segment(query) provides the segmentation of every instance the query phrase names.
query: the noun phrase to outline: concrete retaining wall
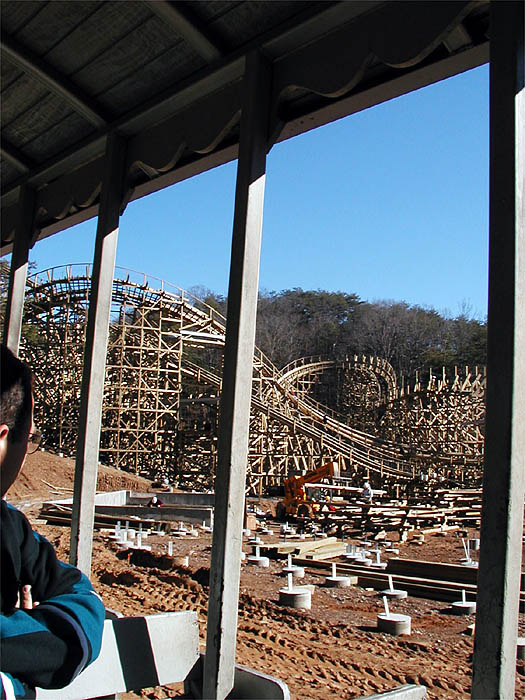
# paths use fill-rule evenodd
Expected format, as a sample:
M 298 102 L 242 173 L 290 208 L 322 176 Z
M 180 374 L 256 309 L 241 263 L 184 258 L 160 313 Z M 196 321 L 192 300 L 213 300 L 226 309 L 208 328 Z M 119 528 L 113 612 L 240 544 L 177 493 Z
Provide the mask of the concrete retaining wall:
M 130 492 L 126 490 L 119 490 L 119 491 L 96 493 L 95 497 L 95 505 L 126 505 L 128 501 Z M 55 499 L 45 502 L 44 505 L 58 504 L 59 505 L 72 505 L 74 499 L 70 498 L 64 499 Z
M 198 506 L 213 507 L 215 503 L 215 493 L 196 493 L 192 492 L 172 493 L 164 492 L 155 492 L 159 499 L 166 505 L 175 505 Z M 127 503 L 131 505 L 142 505 L 150 500 L 153 494 L 151 493 L 130 492 Z
M 96 494 L 95 499 L 95 505 L 126 505 L 128 502 L 130 491 L 126 490 L 121 490 L 117 491 L 100 493 Z
M 123 520 L 130 519 L 135 516 L 141 519 L 152 519 L 156 521 L 181 521 L 199 524 L 205 523 L 211 527 L 213 514 L 213 509 L 204 507 L 176 506 L 149 507 L 136 505 L 115 506 L 107 505 L 96 505 L 96 513 L 104 515 L 109 515 Z
M 119 491 L 99 493 L 95 495 L 95 511 L 100 514 L 113 516 L 122 519 L 130 519 L 134 516 L 143 519 L 153 519 L 157 521 L 181 521 L 198 524 L 204 523 L 213 528 L 213 508 L 215 498 L 214 494 L 198 493 L 180 493 L 176 494 L 161 492 L 156 494 L 163 504 L 162 507 L 147 507 L 147 503 L 151 500 L 153 493 L 142 493 L 119 490 Z M 59 504 L 71 506 L 73 502 L 72 498 L 49 501 L 45 505 Z

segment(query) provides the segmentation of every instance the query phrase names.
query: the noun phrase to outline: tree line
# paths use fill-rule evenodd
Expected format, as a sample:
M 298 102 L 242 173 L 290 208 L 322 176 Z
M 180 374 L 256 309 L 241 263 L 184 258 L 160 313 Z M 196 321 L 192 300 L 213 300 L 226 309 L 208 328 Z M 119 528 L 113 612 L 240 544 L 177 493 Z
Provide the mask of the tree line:
M 399 376 L 413 377 L 415 372 L 427 373 L 430 368 L 437 370 L 444 366 L 450 371 L 457 367 L 486 365 L 487 326 L 485 322 L 475 319 L 466 306 L 455 318 L 446 317 L 434 309 L 392 300 L 370 302 L 362 300 L 354 293 L 307 290 L 296 288 L 277 292 L 264 292 L 259 295 L 256 337 L 256 344 L 277 367 L 281 368 L 288 363 L 301 357 L 317 355 L 336 360 L 355 354 L 373 355 L 387 360 Z M 227 303 L 226 298 L 201 288 L 195 288 L 204 301 L 226 315 Z
M 353 293 L 295 288 L 276 292 L 263 292 L 259 293 L 256 335 L 256 345 L 279 368 L 298 358 L 317 355 L 338 361 L 348 355 L 372 355 L 385 359 L 392 365 L 398 376 L 413 377 L 416 370 L 425 375 L 431 367 L 437 370 L 444 366 L 450 372 L 456 367 L 486 365 L 487 326 L 485 322 L 475 319 L 466 306 L 455 318 L 446 317 L 434 309 L 390 300 L 368 302 Z M 227 313 L 227 299 L 203 287 L 193 287 L 189 291 L 223 314 Z M 3 321 L 9 274 L 9 262 L 0 259 L 0 320 Z M 34 329 L 24 327 L 23 334 L 29 337 Z

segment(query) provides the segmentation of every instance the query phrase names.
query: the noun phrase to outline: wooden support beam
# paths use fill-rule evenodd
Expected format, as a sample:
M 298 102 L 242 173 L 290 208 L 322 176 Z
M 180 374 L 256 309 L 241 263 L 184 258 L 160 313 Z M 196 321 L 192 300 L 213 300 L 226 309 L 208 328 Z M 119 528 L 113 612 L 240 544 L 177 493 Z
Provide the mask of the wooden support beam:
M 204 670 L 204 698 L 223 700 L 233 688 L 240 574 L 240 561 L 248 444 L 260 252 L 268 139 L 267 133 L 271 85 L 271 69 L 259 53 L 251 53 L 246 60 L 239 154 L 228 300 L 228 307 L 219 433 L 218 464 L 215 484 L 216 502 L 211 565 L 206 654 Z
M 514 697 L 523 522 L 525 463 L 525 222 L 524 206 L 525 186 L 525 97 L 524 6 L 522 2 L 491 2 L 490 121 L 490 197 L 488 342 L 486 432 L 481 538 L 472 692 L 473 699 L 489 698 L 508 699 Z

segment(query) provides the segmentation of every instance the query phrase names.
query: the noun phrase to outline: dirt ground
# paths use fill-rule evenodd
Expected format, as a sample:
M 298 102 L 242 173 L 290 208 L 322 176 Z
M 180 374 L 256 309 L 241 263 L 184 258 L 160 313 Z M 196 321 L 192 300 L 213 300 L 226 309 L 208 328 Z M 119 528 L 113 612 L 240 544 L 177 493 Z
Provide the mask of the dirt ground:
M 325 575 L 310 569 L 301 583 L 315 584 L 311 611 L 299 611 L 278 605 L 278 591 L 285 583 L 281 575 L 282 561 L 271 560 L 268 569 L 242 565 L 236 662 L 285 680 L 295 700 L 349 699 L 383 691 L 405 683 L 414 683 L 427 685 L 429 699 L 470 698 L 472 639 L 467 630 L 475 616 L 459 617 L 448 614 L 449 604 L 413 597 L 391 603 L 392 610 L 412 617 L 412 634 L 406 637 L 396 637 L 376 632 L 376 615 L 384 608 L 377 592 L 356 587 L 332 589 L 322 587 Z M 153 551 L 121 550 L 102 532 L 96 532 L 94 541 L 92 582 L 108 607 L 129 616 L 185 609 L 198 612 L 202 644 L 204 648 L 211 536 L 201 532 L 194 538 L 174 539 L 174 556 L 189 554 L 188 568 L 177 566 L 167 554 L 168 535 L 147 537 Z M 67 559 L 69 544 L 69 529 L 38 522 L 38 501 L 69 495 L 72 487 L 73 462 L 47 453 L 29 456 L 20 479 L 6 496 L 9 501 L 22 507 L 37 529 L 55 545 L 61 557 Z M 427 536 L 423 545 L 401 544 L 399 557 L 457 563 L 463 555 L 462 541 L 450 532 L 445 537 Z M 148 489 L 149 483 L 113 469 L 102 468 L 99 480 L 101 491 L 122 488 Z M 141 690 L 141 697 L 157 698 L 175 697 L 181 694 L 181 686 Z M 525 698 L 525 662 L 517 661 L 516 698 Z M 525 635 L 525 616 L 520 614 L 520 634 Z M 278 541 L 275 535 L 263 537 L 266 542 Z M 244 549 L 249 555 L 252 548 L 245 543 Z M 126 693 L 127 699 L 138 696 Z

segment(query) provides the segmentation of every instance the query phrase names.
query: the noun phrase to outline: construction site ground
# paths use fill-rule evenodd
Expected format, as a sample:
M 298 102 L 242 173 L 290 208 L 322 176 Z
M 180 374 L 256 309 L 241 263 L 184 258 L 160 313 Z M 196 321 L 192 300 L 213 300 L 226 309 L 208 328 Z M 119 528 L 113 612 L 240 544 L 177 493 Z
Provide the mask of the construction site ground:
M 450 603 L 412 597 L 391 603 L 392 610 L 412 616 L 411 636 L 390 636 L 376 631 L 377 615 L 384 608 L 377 591 L 356 587 L 333 589 L 322 587 L 327 573 L 308 569 L 302 582 L 315 585 L 311 610 L 301 612 L 278 604 L 279 589 L 286 585 L 281 574 L 283 560 L 271 560 L 268 569 L 242 565 L 237 646 L 237 663 L 280 678 L 288 684 L 292 698 L 299 700 L 349 699 L 383 691 L 405 683 L 425 684 L 429 699 L 470 698 L 473 639 L 467 628 L 474 622 L 474 616 L 456 616 L 449 613 Z M 107 607 L 129 616 L 190 609 L 198 612 L 202 647 L 204 649 L 211 536 L 200 532 L 198 537 L 174 540 L 174 556 L 189 554 L 189 567 L 177 566 L 167 554 L 168 535 L 147 537 L 153 551 L 123 550 L 108 541 L 105 533 L 97 531 L 94 540 L 92 582 Z M 30 456 L 18 481 L 7 494 L 7 499 L 24 510 L 37 529 L 55 545 L 62 559 L 68 560 L 69 528 L 47 525 L 38 520 L 39 504 L 44 500 L 71 496 L 74 462 L 42 451 Z M 430 561 L 458 563 L 463 554 L 462 540 L 452 532 L 443 537 L 429 535 L 421 545 L 409 542 L 400 545 L 400 557 Z M 103 466 L 99 473 L 99 490 L 126 488 L 148 491 L 150 482 Z M 153 698 L 177 697 L 183 693 L 181 686 L 148 689 L 124 695 L 127 700 L 139 696 Z M 516 661 L 516 698 L 525 698 L 525 661 Z M 525 635 L 525 616 L 520 614 L 519 635 Z M 266 542 L 277 542 L 278 534 L 263 537 Z M 271 510 L 271 503 L 260 501 L 261 510 Z M 480 536 L 476 531 L 470 530 L 469 537 Z M 244 545 L 245 552 L 251 553 L 251 547 Z

